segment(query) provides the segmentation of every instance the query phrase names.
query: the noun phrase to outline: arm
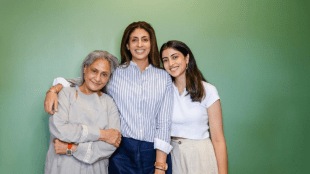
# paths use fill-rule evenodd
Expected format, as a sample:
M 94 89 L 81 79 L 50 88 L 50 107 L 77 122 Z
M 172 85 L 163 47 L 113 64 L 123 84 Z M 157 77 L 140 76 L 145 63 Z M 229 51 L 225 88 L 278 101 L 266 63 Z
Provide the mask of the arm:
M 82 161 L 90 164 L 95 162 L 100 159 L 105 158 L 109 158 L 116 149 L 115 146 L 114 146 L 110 144 L 105 141 L 106 137 L 102 138 L 99 139 L 104 141 L 97 141 L 92 143 L 83 143 L 78 145 L 77 151 L 73 153 L 73 156 L 78 159 Z M 113 137 L 107 133 L 107 137 L 112 138 L 114 138 L 117 143 L 117 148 L 119 145 L 121 136 L 119 132 L 120 128 L 120 122 L 118 110 L 115 104 L 112 99 L 109 99 L 107 103 L 108 103 L 108 123 L 109 121 L 108 128 L 110 129 L 114 129 L 112 130 L 117 131 L 118 134 Z
M 81 143 L 72 147 L 73 151 L 73 156 L 79 160 L 89 164 L 91 164 L 103 158 L 107 158 L 110 157 L 115 150 L 119 145 L 121 136 L 118 130 L 120 129 L 120 125 L 119 114 L 117 108 L 112 99 L 108 101 L 108 125 L 108 129 L 100 137 L 101 141 L 89 142 L 85 143 Z M 56 140 L 55 143 L 54 145 L 56 153 L 59 152 L 58 154 L 65 154 L 66 149 L 67 147 L 67 143 L 62 142 L 60 143 L 56 143 L 56 142 L 60 142 Z M 117 146 L 113 145 L 113 143 L 109 143 L 110 139 L 115 139 Z M 101 132 L 103 131 L 102 129 Z M 109 140 L 107 141 L 104 140 Z
M 64 90 L 59 93 L 59 99 L 58 103 L 59 107 L 59 111 L 49 118 L 49 126 L 51 135 L 63 141 L 68 142 L 73 142 L 78 143 L 92 141 L 96 141 L 99 139 L 100 133 L 100 129 L 97 127 L 92 127 L 87 125 L 81 124 L 71 123 L 69 120 L 70 98 L 70 94 L 69 90 L 64 91 Z
M 154 147 L 156 150 L 156 162 L 166 164 L 167 153 L 168 155 L 173 147 L 170 144 L 171 124 L 171 120 L 173 104 L 173 91 L 172 82 L 170 76 L 166 76 L 167 78 L 167 83 L 165 93 L 164 93 L 160 109 L 160 111 L 157 118 L 157 128 L 155 137 L 154 142 Z M 156 174 L 165 173 L 165 171 L 157 169 L 155 171 Z M 170 167 L 172 166 L 167 166 Z
M 73 144 L 72 149 L 73 153 L 73 157 L 83 162 L 88 164 L 92 164 L 97 161 L 101 159 L 108 158 L 112 155 L 116 148 L 116 147 L 112 145 L 105 142 L 99 141 L 95 141 L 93 142 L 88 142 L 76 144 Z M 60 139 L 55 139 L 54 144 L 54 149 L 56 154 L 65 155 L 68 144 L 68 143 L 58 140 Z
M 81 79 L 82 78 L 69 79 L 67 80 L 61 77 L 57 77 L 59 78 L 55 78 L 53 82 L 53 86 L 47 91 L 44 103 L 44 108 L 46 112 L 52 115 L 56 112 L 58 111 L 58 98 L 57 94 L 61 91 L 63 87 L 69 87 L 71 83 L 72 84 L 76 85 L 76 84 L 80 83 Z
M 218 100 L 212 104 L 207 110 L 209 117 L 210 130 L 212 143 L 214 147 L 217 162 L 219 171 L 219 174 L 227 174 L 228 172 L 228 164 L 227 155 L 226 142 L 224 136 L 223 127 L 222 114 L 220 100 Z
M 166 153 L 162 151 L 157 149 L 156 152 L 156 162 L 160 162 L 160 163 L 164 164 L 166 163 L 167 155 Z M 157 168 L 159 167 L 155 167 L 155 174 L 165 174 L 165 171 L 160 169 Z M 173 166 L 169 166 L 167 167 L 171 167 Z

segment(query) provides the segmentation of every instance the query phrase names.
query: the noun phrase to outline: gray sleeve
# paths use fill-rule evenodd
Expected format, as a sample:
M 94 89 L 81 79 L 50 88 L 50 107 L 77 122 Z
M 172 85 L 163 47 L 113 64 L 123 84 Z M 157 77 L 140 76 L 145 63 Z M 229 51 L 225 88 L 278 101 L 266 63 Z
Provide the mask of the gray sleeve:
M 77 143 L 93 141 L 98 141 L 100 132 L 99 128 L 93 127 L 87 125 L 70 123 L 69 120 L 69 115 L 70 99 L 68 90 L 62 90 L 59 94 L 58 108 L 58 112 L 57 112 L 52 116 L 50 116 L 49 121 L 49 125 L 50 133 L 55 137 L 65 142 L 72 142 Z
M 79 160 L 85 162 L 83 163 L 91 164 L 101 159 L 108 158 L 111 156 L 116 149 L 113 145 L 106 143 L 102 141 L 96 141 L 94 142 L 80 143 L 77 148 L 77 149 L 73 154 L 74 157 Z
M 102 141 L 96 141 L 94 142 L 84 143 L 80 143 L 77 148 L 77 152 L 76 150 L 73 154 L 73 156 L 79 160 L 89 164 L 91 164 L 103 158 L 109 158 L 117 148 L 112 145 Z M 108 105 L 108 122 L 109 120 L 108 128 L 112 128 L 115 129 L 120 130 L 120 124 L 119 113 L 117 108 L 114 102 L 110 97 L 107 103 Z

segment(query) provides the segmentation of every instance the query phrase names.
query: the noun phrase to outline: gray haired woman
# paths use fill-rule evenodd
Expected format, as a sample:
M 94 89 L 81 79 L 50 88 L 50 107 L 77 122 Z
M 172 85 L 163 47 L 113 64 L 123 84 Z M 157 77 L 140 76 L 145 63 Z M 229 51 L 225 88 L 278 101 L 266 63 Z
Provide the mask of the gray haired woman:
M 113 71 L 118 65 L 117 60 L 114 56 L 107 52 L 98 50 L 90 53 L 83 62 L 81 70 L 82 72 L 82 79 L 80 85 L 65 88 L 59 93 L 58 110 L 54 115 L 49 118 L 50 138 L 50 143 L 46 158 L 45 169 L 45 173 L 65 174 L 69 173 L 80 174 L 84 173 L 91 174 L 99 173 L 103 174 L 107 173 L 108 159 L 120 144 L 121 140 L 121 136 L 119 131 L 120 127 L 120 123 L 118 110 L 112 98 L 104 93 L 106 85 Z M 56 92 L 52 89 L 47 92 Z

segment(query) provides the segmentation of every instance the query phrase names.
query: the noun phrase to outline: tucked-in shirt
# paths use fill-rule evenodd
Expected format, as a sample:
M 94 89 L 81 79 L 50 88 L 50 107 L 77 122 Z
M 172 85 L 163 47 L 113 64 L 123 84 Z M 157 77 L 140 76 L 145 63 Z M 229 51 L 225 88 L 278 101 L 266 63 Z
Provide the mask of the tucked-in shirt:
M 205 90 L 206 94 L 205 98 L 200 102 L 193 102 L 190 97 L 190 96 L 186 90 L 180 95 L 177 87 L 173 85 L 174 91 L 174 108 L 172 116 L 172 125 L 171 136 L 180 137 L 191 139 L 204 139 L 210 137 L 209 133 L 208 116 L 207 110 L 215 101 L 219 100 L 219 96 L 216 87 L 206 82 L 202 82 Z
M 143 71 L 141 72 L 137 64 L 131 61 L 127 67 L 122 65 L 114 71 L 108 84 L 107 85 L 107 92 L 114 100 L 120 112 L 121 128 L 122 136 L 148 142 L 154 142 L 154 148 L 162 151 L 168 154 L 172 148 L 170 144 L 171 122 L 171 117 L 173 105 L 173 90 L 171 77 L 167 72 L 163 70 L 150 65 Z M 64 78 L 56 78 L 53 83 L 54 85 L 60 83 L 64 86 L 69 86 L 69 84 Z
M 105 93 L 100 96 L 96 93 L 88 95 L 81 92 L 78 87 L 66 87 L 59 93 L 58 110 L 54 115 L 49 118 L 49 126 L 51 135 L 50 139 L 50 143 L 46 159 L 45 169 L 45 173 L 58 174 L 66 174 L 70 173 L 79 174 L 107 174 L 108 160 L 116 148 L 112 145 L 102 141 L 98 141 L 100 133 L 100 129 L 108 129 L 112 128 L 120 130 L 120 125 L 119 114 L 116 106 L 112 98 Z M 61 155 L 55 153 L 53 142 L 54 138 L 57 138 L 65 142 L 72 142 L 78 144 L 77 149 L 73 154 L 73 156 Z
M 114 99 L 120 112 L 121 126 L 122 136 L 149 142 L 154 142 L 154 148 L 159 149 L 167 153 L 169 153 L 172 148 L 170 144 L 171 120 L 173 97 L 172 79 L 167 72 L 163 70 L 150 65 L 145 70 L 141 72 L 139 68 L 135 63 L 131 61 L 128 67 L 123 67 L 121 66 L 115 70 L 108 84 L 107 89 L 108 94 Z

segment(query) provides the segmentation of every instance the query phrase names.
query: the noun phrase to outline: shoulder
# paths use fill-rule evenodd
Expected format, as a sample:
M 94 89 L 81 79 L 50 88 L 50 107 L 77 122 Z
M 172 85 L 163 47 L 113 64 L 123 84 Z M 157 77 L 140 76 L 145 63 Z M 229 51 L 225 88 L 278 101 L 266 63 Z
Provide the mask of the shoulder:
M 206 92 L 211 91 L 217 91 L 216 87 L 210 83 L 203 81 L 202 82 L 202 83 L 204 87 L 205 91 L 208 91 Z
M 169 78 L 167 77 L 171 78 L 169 74 L 163 69 L 152 66 L 152 68 L 151 66 L 152 71 L 161 76 L 164 77 Z
M 75 93 L 76 90 L 75 87 L 72 87 L 68 86 L 70 87 L 65 87 L 61 90 L 59 94 L 70 95 L 71 93 Z
M 105 93 L 102 93 L 101 97 L 100 95 L 100 100 L 104 100 L 106 103 L 110 104 L 114 104 L 115 103 L 112 97 L 109 95 Z
M 76 91 L 75 87 L 65 87 L 59 92 L 58 96 L 60 101 L 72 100 L 72 97 L 75 95 Z

